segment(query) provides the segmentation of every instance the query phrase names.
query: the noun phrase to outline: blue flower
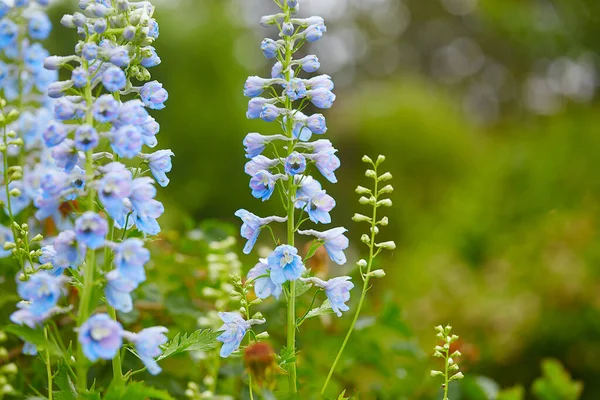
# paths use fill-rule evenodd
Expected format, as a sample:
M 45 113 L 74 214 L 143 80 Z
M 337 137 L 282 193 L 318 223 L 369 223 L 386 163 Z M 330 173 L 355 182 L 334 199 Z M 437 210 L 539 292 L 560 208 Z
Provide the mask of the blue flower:
M 267 38 L 262 41 L 261 45 L 261 49 L 264 55 L 267 59 L 271 59 L 276 57 L 278 52 L 278 47 L 277 42 L 271 39 Z
M 240 314 L 233 312 L 219 312 L 219 316 L 225 324 L 218 330 L 224 332 L 216 339 L 224 344 L 220 351 L 220 355 L 222 358 L 226 358 L 238 349 L 248 329 L 250 329 L 250 325 Z
M 43 67 L 44 59 L 49 56 L 48 51 L 39 43 L 35 43 L 27 47 L 26 47 L 23 53 L 23 60 L 25 64 L 31 71 L 35 72 L 41 70 Z
M 149 68 L 154 67 L 160 64 L 161 60 L 156 51 L 154 47 L 150 46 L 148 46 L 143 49 L 146 53 L 144 58 L 142 58 L 141 63 L 142 67 Z
M 143 140 L 142 135 L 139 130 L 135 125 L 128 124 L 121 127 L 112 133 L 111 138 L 111 146 L 115 152 L 117 154 L 121 157 L 128 158 L 133 158 L 141 152 L 143 144 Z
M 154 39 L 157 39 L 159 36 L 159 25 L 155 19 L 151 19 L 149 27 L 150 28 L 148 34 L 148 36 Z
M 55 102 L 54 113 L 55 118 L 59 120 L 70 120 L 74 119 L 77 113 L 78 106 L 67 97 L 64 97 L 59 99 Z
M 256 173 L 250 180 L 250 184 L 249 185 L 252 190 L 252 195 L 256 198 L 261 199 L 263 202 L 268 200 L 274 192 L 277 179 L 279 178 L 279 175 L 274 175 L 265 170 L 261 170 Z
M 354 283 L 350 282 L 351 278 L 347 276 L 343 276 L 330 279 L 327 282 L 317 278 L 310 278 L 306 280 L 311 282 L 324 290 L 332 309 L 338 317 L 342 317 L 342 311 L 348 311 L 349 307 L 345 304 L 350 298 L 350 290 L 354 287 Z
M 3 225 L 0 225 L 0 242 L 3 243 L 10 242 L 14 242 L 14 238 L 12 230 Z M 12 254 L 12 250 L 6 250 L 2 247 L 0 247 L 0 258 L 4 258 L 8 257 Z
M 307 155 L 307 157 L 314 161 L 317 168 L 325 178 L 329 180 L 332 183 L 336 183 L 337 179 L 334 172 L 339 168 L 341 164 L 339 158 L 334 154 L 338 151 L 332 148 L 330 149 L 321 151 L 315 154 L 311 155 Z
M 30 14 L 28 26 L 28 32 L 32 39 L 39 40 L 43 40 L 47 39 L 52 28 L 52 24 L 49 19 L 47 15 L 43 12 L 35 11 Z
M 283 66 L 281 62 L 279 61 L 275 63 L 271 70 L 271 76 L 273 79 L 277 79 L 276 78 L 280 79 L 284 78 L 283 73 Z
M 248 240 L 243 250 L 244 254 L 249 254 L 254 246 L 263 227 L 267 225 L 271 222 L 283 222 L 287 221 L 287 217 L 278 217 L 274 216 L 263 218 L 261 218 L 246 210 L 242 209 L 236 211 L 235 216 L 241 218 L 243 223 L 241 229 L 241 236 Z
M 304 82 L 300 79 L 294 78 L 286 84 L 285 91 L 286 96 L 291 100 L 295 101 L 302 98 L 306 96 L 307 91 Z
M 125 225 L 125 220 L 129 210 L 126 206 L 124 200 L 131 194 L 132 174 L 123 164 L 116 162 L 107 164 L 100 169 L 104 174 L 103 178 L 99 180 L 98 193 L 100 200 L 108 214 L 121 226 Z
M 143 124 L 148 120 L 149 116 L 148 112 L 146 110 L 142 101 L 136 99 L 127 102 L 122 105 L 119 110 L 119 116 L 116 125 L 121 126 L 129 124 L 135 125 L 139 125 Z
M 282 284 L 287 281 L 293 281 L 298 279 L 306 270 L 301 257 L 299 256 L 296 248 L 289 245 L 280 245 L 271 253 L 267 259 L 268 265 L 271 270 L 271 279 L 274 284 Z
M 297 61 L 300 65 L 303 70 L 310 73 L 317 71 L 320 67 L 320 63 L 316 55 L 308 55 Z
M 305 29 L 306 30 L 302 33 L 307 42 L 311 43 L 319 40 L 327 30 L 325 25 L 323 24 L 314 24 L 316 25 L 311 25 Z
M 105 289 L 105 296 L 108 304 L 116 310 L 126 313 L 131 312 L 133 308 L 133 301 L 130 293 L 137 288 L 138 284 L 133 281 L 128 279 L 120 274 L 118 270 L 111 270 L 106 276 L 107 283 Z
M 325 248 L 331 260 L 340 265 L 346 264 L 346 257 L 343 251 L 349 247 L 349 241 L 343 234 L 348 231 L 342 227 L 338 227 L 323 232 L 319 232 L 314 230 L 307 230 L 305 231 L 299 230 L 298 233 L 304 235 L 311 235 L 324 242 Z
M 294 28 L 295 29 L 293 24 L 289 22 L 286 22 L 282 24 L 281 31 L 283 35 L 288 36 L 292 36 L 294 32 Z
M 0 22 L 0 49 L 7 47 L 15 41 L 17 37 L 19 28 L 12 20 L 8 19 L 2 19 Z
M 81 264 L 85 255 L 85 247 L 77 242 L 77 238 L 75 232 L 71 230 L 60 232 L 56 238 L 53 245 L 55 254 L 52 262 L 55 267 L 64 268 L 78 268 Z
M 267 104 L 269 103 L 263 105 L 263 107 L 259 116 L 260 118 L 261 119 L 267 122 L 273 122 L 281 115 L 288 111 L 287 110 L 283 108 L 279 108 L 271 104 Z
M 156 190 L 153 185 L 154 182 L 151 178 L 143 177 L 134 179 L 132 186 L 132 192 L 130 199 L 133 209 L 133 218 L 137 228 L 142 232 L 152 235 L 157 235 L 160 231 L 160 227 L 156 219 L 160 217 L 164 211 L 163 204 L 153 199 L 156 194 Z
M 57 167 L 62 168 L 67 172 L 71 172 L 77 164 L 79 160 L 79 155 L 75 145 L 74 141 L 70 139 L 65 139 L 65 140 L 53 148 L 51 153 Z
M 313 89 L 323 88 L 327 89 L 331 91 L 334 89 L 334 84 L 330 76 L 326 74 L 316 76 L 305 81 L 305 84 L 308 88 Z
M 88 61 L 94 61 L 98 56 L 98 48 L 97 44 L 93 43 L 85 43 L 82 48 L 82 57 Z
M 295 178 L 295 182 L 298 186 L 296 192 L 296 197 L 295 208 L 304 208 L 310 198 L 315 194 L 322 190 L 321 184 L 311 176 L 306 176 L 297 175 Z
M 60 297 L 64 294 L 63 290 L 64 278 L 58 278 L 44 271 L 41 271 L 29 276 L 29 280 L 19 283 L 18 288 L 18 292 L 21 297 L 30 303 L 29 311 L 34 315 L 39 317 L 48 313 L 52 308 L 56 306 Z
M 307 96 L 315 106 L 319 108 L 326 109 L 331 108 L 336 98 L 335 94 L 329 90 L 324 88 L 318 88 L 307 91 Z
M 254 280 L 254 289 L 257 297 L 263 299 L 267 298 L 272 295 L 278 299 L 281 294 L 283 289 L 282 285 L 273 283 L 270 277 L 270 267 L 265 259 L 260 259 L 258 263 L 248 272 L 247 279 L 250 280 Z
M 285 169 L 286 173 L 292 176 L 296 175 L 301 174 L 306 170 L 306 158 L 301 154 L 295 151 L 286 158 L 285 163 Z
M 94 250 L 104 245 L 105 238 L 108 232 L 108 225 L 105 219 L 93 212 L 87 211 L 75 221 L 75 231 L 78 242 L 82 243 L 87 247 Z
M 122 345 L 123 326 L 118 322 L 113 320 L 106 314 L 96 314 L 88 319 L 79 329 L 78 338 L 79 342 L 82 346 L 84 354 L 90 361 L 94 362 L 99 359 L 110 360 L 115 357 Z
M 124 277 L 138 284 L 144 282 L 146 278 L 144 267 L 144 265 L 150 261 L 150 251 L 144 247 L 144 243 L 142 240 L 135 238 L 130 238 L 118 244 L 114 250 L 115 254 L 114 263 L 120 274 Z
M 329 212 L 335 207 L 336 203 L 334 199 L 323 190 L 321 190 L 310 197 L 308 203 L 307 208 L 307 212 L 311 221 L 315 223 L 322 223 L 327 224 L 331 222 L 331 218 Z
M 165 334 L 168 330 L 167 328 L 159 326 L 144 329 L 136 334 L 134 334 L 132 340 L 135 345 L 136 352 L 150 374 L 155 375 L 159 374 L 162 370 L 154 359 L 161 355 L 163 351 L 160 346 L 164 345 L 168 340 Z
M 36 345 L 30 342 L 24 341 L 23 347 L 22 350 L 22 354 L 31 356 L 35 356 L 38 354 L 37 347 Z
M 120 46 L 115 48 L 110 51 L 109 60 L 111 63 L 119 67 L 127 67 L 131 61 L 127 50 L 124 46 Z
M 112 122 L 118 118 L 119 114 L 119 103 L 112 95 L 106 94 L 99 97 L 95 102 L 92 109 L 93 116 L 95 120 L 101 123 L 105 123 Z
M 248 103 L 248 110 L 245 116 L 249 119 L 255 119 L 259 118 L 263 108 L 265 104 L 269 103 L 273 103 L 273 100 L 260 97 L 256 97 L 251 99 Z
M 44 321 L 54 314 L 56 310 L 55 306 L 47 312 L 43 314 L 39 315 L 35 314 L 31 311 L 31 306 L 29 302 L 22 301 L 17 304 L 18 310 L 12 313 L 9 319 L 14 323 L 18 325 L 24 325 L 30 327 L 31 329 L 35 329 L 42 325 L 43 325 Z M 36 355 L 36 350 L 34 345 L 33 348 L 27 348 L 31 351 L 23 354 Z
M 171 171 L 172 167 L 171 157 L 175 154 L 170 150 L 160 150 L 150 154 L 145 154 L 141 156 L 147 161 L 150 169 L 153 175 L 157 181 L 162 187 L 166 187 L 170 180 L 165 174 Z
M 141 88 L 140 93 L 141 98 L 143 102 L 148 108 L 156 110 L 160 110 L 165 108 L 165 103 L 168 99 L 168 92 L 164 89 L 162 84 L 156 81 L 152 81 L 147 83 Z
M 256 76 L 251 76 L 246 79 L 244 90 L 244 95 L 248 97 L 254 97 L 258 96 L 269 86 L 276 81 L 273 79 L 267 79 Z
M 113 66 L 107 69 L 102 76 L 102 82 L 105 88 L 110 92 L 116 92 L 120 90 L 125 88 L 127 79 L 125 73 L 119 67 Z
M 99 141 L 99 136 L 95 128 L 90 125 L 85 124 L 78 126 L 75 132 L 75 147 L 79 150 L 86 152 L 86 151 L 94 149 L 98 145 Z

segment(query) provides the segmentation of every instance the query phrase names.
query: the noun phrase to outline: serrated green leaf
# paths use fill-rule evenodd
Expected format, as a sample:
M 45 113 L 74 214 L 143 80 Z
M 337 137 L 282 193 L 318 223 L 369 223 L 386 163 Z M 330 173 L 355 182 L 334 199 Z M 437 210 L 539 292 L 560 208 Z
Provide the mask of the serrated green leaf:
M 57 400 L 77 400 L 77 392 L 75 386 L 72 381 L 66 364 L 64 360 L 60 360 L 57 364 L 57 372 L 54 378 L 54 382 L 56 387 L 61 390 L 54 393 L 54 398 Z
M 326 299 L 320 306 L 309 311 L 306 316 L 305 319 L 312 318 L 318 316 L 333 314 L 334 312 L 331 307 L 330 303 L 328 299 Z
M 1 328 L 6 332 L 11 333 L 26 341 L 36 345 L 38 351 L 45 350 L 49 351 L 52 356 L 63 357 L 63 353 L 57 345 L 46 338 L 42 330 L 35 330 L 28 327 L 11 324 Z
M 174 400 L 168 392 L 147 386 L 140 382 L 134 382 L 122 387 L 111 386 L 104 397 L 104 400 L 121 400 L 125 399 L 130 400 Z
M 216 347 L 215 339 L 221 334 L 218 332 L 214 332 L 208 329 L 194 331 L 190 336 L 186 332 L 182 335 L 178 334 L 163 347 L 163 354 L 156 360 L 159 361 L 168 357 L 188 351 L 208 351 Z

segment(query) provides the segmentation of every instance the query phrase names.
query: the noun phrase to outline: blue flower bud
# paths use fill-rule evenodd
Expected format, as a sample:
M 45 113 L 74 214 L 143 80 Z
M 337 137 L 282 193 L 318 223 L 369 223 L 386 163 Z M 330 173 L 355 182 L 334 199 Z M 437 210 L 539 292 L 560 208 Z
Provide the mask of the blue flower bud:
M 16 40 L 18 33 L 18 27 L 12 20 L 8 19 L 3 19 L 0 23 L 0 50 L 8 46 Z
M 99 19 L 95 21 L 93 27 L 95 32 L 99 34 L 103 34 L 108 29 L 108 25 L 106 20 L 104 19 Z
M 141 65 L 146 68 L 150 68 L 159 65 L 161 62 L 161 60 L 153 46 L 149 46 L 145 48 L 144 48 L 142 53 L 144 57 L 141 61 Z
M 320 89 L 311 90 L 307 92 L 307 96 L 315 106 L 319 108 L 326 109 L 331 108 L 337 96 L 332 92 L 328 90 L 323 88 L 318 88 Z
M 267 122 L 272 122 L 276 120 L 280 115 L 286 111 L 285 109 L 279 108 L 271 104 L 265 104 L 262 109 L 260 115 L 260 119 L 261 119 Z
M 292 36 L 294 32 L 294 28 L 295 29 L 293 24 L 289 22 L 285 22 L 282 26 L 281 31 L 284 36 Z
M 59 98 L 64 96 L 66 91 L 73 86 L 73 82 L 71 81 L 59 81 L 51 83 L 48 87 L 48 96 L 55 99 Z
M 88 61 L 92 61 L 95 60 L 98 56 L 98 46 L 94 43 L 87 43 L 83 46 L 82 51 L 82 57 Z
M 3 0 L 1 0 L 0 3 L 0 18 L 2 18 L 7 15 L 7 14 L 10 10 L 10 6 Z
M 105 17 L 111 12 L 111 8 L 108 7 L 102 4 L 93 4 L 95 5 L 90 5 L 86 10 L 86 11 L 91 12 L 94 16 L 99 17 Z
M 316 55 L 309 55 L 297 61 L 300 65 L 303 70 L 310 73 L 317 71 L 320 67 L 320 63 Z
M 60 23 L 61 25 L 67 28 L 75 28 L 76 26 L 75 24 L 73 15 L 66 14 L 61 18 Z
M 284 78 L 283 73 L 283 67 L 282 63 L 278 61 L 279 62 L 276 62 L 272 68 L 271 73 L 271 77 L 274 79 L 278 78 L 282 79 Z
M 261 49 L 266 59 L 271 59 L 276 57 L 278 52 L 278 47 L 277 42 L 271 39 L 267 38 L 262 41 L 261 45 Z
M 332 91 L 334 88 L 334 84 L 330 76 L 325 74 L 323 75 L 319 75 L 307 80 L 306 84 L 308 88 L 313 89 L 324 88 Z
M 248 97 L 255 97 L 261 94 L 265 89 L 267 87 L 271 84 L 272 80 L 263 78 L 256 76 L 251 76 L 246 79 L 244 90 L 244 95 Z
M 123 34 L 124 39 L 128 40 L 129 41 L 133 40 L 136 34 L 136 29 L 135 27 L 130 25 L 131 26 L 128 26 L 124 29 Z
M 318 134 L 322 134 L 326 133 L 327 129 L 325 117 L 321 114 L 315 114 L 308 117 L 306 121 L 306 125 L 313 133 Z
M 95 128 L 89 125 L 85 124 L 78 127 L 75 132 L 75 146 L 78 150 L 86 152 L 93 149 L 98 145 L 99 141 L 99 136 Z
M 245 116 L 249 119 L 255 119 L 259 118 L 263 107 L 267 103 L 272 103 L 272 99 L 268 99 L 260 97 L 256 97 L 251 99 L 248 103 L 248 110 Z
M 294 176 L 303 173 L 306 169 L 306 158 L 301 154 L 295 151 L 287 157 L 285 161 L 285 170 L 288 175 Z
M 76 27 L 81 28 L 85 25 L 87 21 L 87 17 L 81 13 L 77 12 L 73 14 L 73 22 Z
M 129 65 L 131 61 L 128 52 L 126 48 L 121 46 L 122 47 L 117 47 L 110 52 L 109 61 L 113 64 L 119 67 L 125 67 Z
M 111 146 L 115 152 L 115 153 L 124 158 L 134 158 L 141 152 L 143 144 L 142 135 L 137 127 L 133 125 L 125 125 L 112 132 L 111 139 Z
M 159 36 L 159 25 L 155 19 L 152 19 L 150 22 L 149 28 L 150 28 L 148 35 L 150 37 L 154 39 L 157 39 Z
M 288 5 L 290 8 L 294 8 L 298 6 L 298 0 L 286 0 Z
M 125 88 L 126 84 L 126 76 L 124 72 L 119 68 L 115 66 L 111 66 L 104 73 L 102 77 L 102 82 L 105 88 L 110 92 L 116 92 L 120 90 Z
M 95 102 L 92 109 L 93 116 L 95 120 L 101 123 L 105 123 L 112 122 L 118 118 L 119 112 L 119 102 L 110 95 L 106 94 L 99 97 Z
M 143 102 L 148 108 L 156 110 L 160 110 L 165 108 L 165 103 L 168 99 L 168 92 L 164 89 L 162 84 L 156 81 L 146 83 L 141 89 L 140 92 L 140 96 Z
M 61 120 L 71 120 L 75 118 L 77 107 L 77 105 L 67 98 L 64 97 L 59 99 L 55 102 L 54 109 L 54 115 L 56 119 Z
M 119 11 L 124 12 L 128 11 L 130 7 L 129 1 L 127 0 L 117 0 L 116 2 L 117 8 Z
M 315 42 L 319 40 L 327 30 L 325 25 L 310 25 L 310 26 L 306 28 L 304 32 L 302 34 L 307 42 Z

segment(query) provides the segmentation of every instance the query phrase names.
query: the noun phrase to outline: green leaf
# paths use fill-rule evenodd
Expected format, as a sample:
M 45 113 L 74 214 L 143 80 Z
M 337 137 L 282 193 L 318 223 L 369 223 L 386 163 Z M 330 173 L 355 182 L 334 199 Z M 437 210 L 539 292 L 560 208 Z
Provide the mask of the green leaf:
M 504 389 L 499 393 L 498 392 L 497 400 L 523 400 L 525 395 L 525 391 L 523 387 L 521 386 L 515 386 L 515 387 Z
M 324 244 L 323 243 L 322 241 L 313 241 L 307 253 L 304 258 L 304 261 L 306 261 L 314 256 L 314 255 L 319 248 L 320 247 Z
M 11 324 L 6 326 L 2 329 L 7 332 L 11 333 L 19 337 L 24 340 L 33 344 L 37 346 L 38 351 L 46 350 L 50 352 L 51 355 L 59 357 L 63 357 L 65 355 L 63 353 L 57 345 L 46 338 L 42 330 L 35 330 L 28 327 Z
M 296 280 L 296 297 L 299 297 L 309 291 L 312 286 L 312 284 L 308 282 L 304 282 L 300 280 Z
M 328 299 L 326 299 L 322 304 L 322 305 L 309 311 L 305 318 L 305 319 L 312 318 L 318 316 L 333 314 L 334 312 L 331 307 L 330 303 Z
M 584 386 L 581 382 L 572 380 L 570 374 L 562 365 L 559 361 L 552 359 L 547 359 L 542 362 L 542 372 L 543 376 L 534 381 L 532 388 L 533 394 L 540 400 L 552 400 L 556 399 L 567 400 L 576 400 L 580 398 Z
M 69 374 L 68 368 L 64 360 L 60 360 L 57 364 L 57 372 L 54 378 L 54 382 L 56 386 L 61 391 L 54 392 L 54 398 L 57 400 L 77 400 L 77 393 L 75 385 L 73 383 Z
M 348 400 L 351 398 L 346 398 L 345 396 L 346 390 L 344 390 L 339 396 L 337 399 L 338 400 Z
M 287 364 L 294 362 L 296 359 L 296 352 L 292 349 L 287 347 L 283 347 L 280 354 L 278 355 L 278 359 L 280 367 L 283 368 Z
M 170 396 L 168 392 L 147 386 L 140 382 L 135 382 L 127 385 L 127 386 L 122 387 L 111 386 L 104 397 L 104 400 L 120 400 L 124 399 L 131 400 L 174 400 L 174 398 Z
M 189 351 L 208 351 L 216 347 L 215 339 L 221 334 L 218 332 L 214 332 L 208 329 L 203 330 L 201 329 L 194 332 L 190 335 L 186 333 L 182 335 L 178 334 L 169 342 L 163 347 L 163 354 L 158 359 L 158 361 L 174 355 Z

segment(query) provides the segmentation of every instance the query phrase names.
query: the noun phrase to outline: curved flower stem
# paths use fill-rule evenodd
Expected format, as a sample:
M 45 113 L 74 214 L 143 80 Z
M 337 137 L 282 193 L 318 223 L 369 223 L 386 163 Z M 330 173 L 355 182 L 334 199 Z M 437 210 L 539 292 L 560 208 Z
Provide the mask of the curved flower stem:
M 371 235 L 369 245 L 369 256 L 366 273 L 362 275 L 362 268 L 361 273 L 364 280 L 360 300 L 350 327 L 331 367 L 325 382 L 321 391 L 322 396 L 325 392 L 337 365 L 354 330 L 361 311 L 365 300 L 366 294 L 369 288 L 370 274 L 374 258 L 379 253 L 375 253 L 375 242 L 377 214 L 377 205 L 376 207 L 378 192 L 378 180 L 375 179 L 373 195 L 376 199 L 373 205 L 373 210 L 371 224 Z M 375 164 L 374 168 L 377 177 L 377 167 Z

